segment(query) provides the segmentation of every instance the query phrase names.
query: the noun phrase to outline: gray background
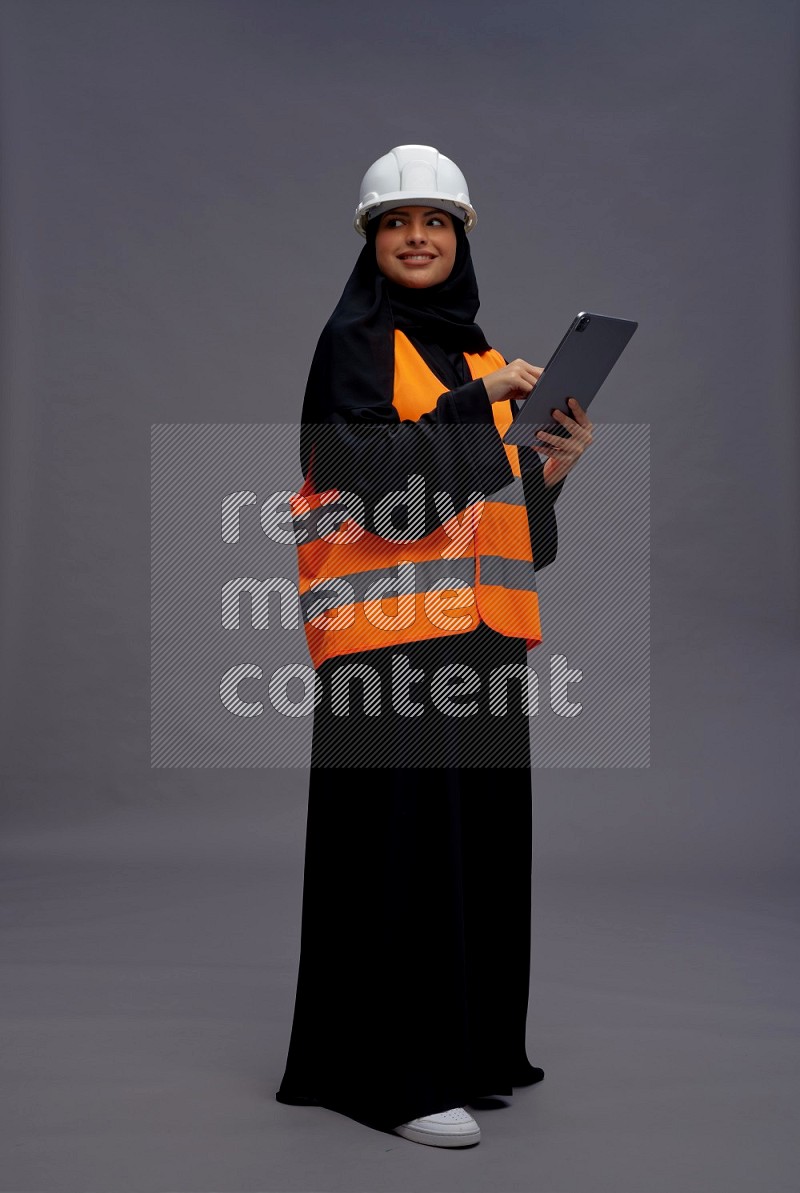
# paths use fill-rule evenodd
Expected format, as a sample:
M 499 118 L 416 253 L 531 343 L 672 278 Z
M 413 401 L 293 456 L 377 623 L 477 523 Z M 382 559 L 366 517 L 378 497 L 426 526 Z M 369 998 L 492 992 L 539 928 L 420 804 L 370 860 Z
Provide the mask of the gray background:
M 304 5 L 289 15 L 261 2 L 101 3 L 25 0 L 1 5 L 2 285 L 2 593 L 4 1153 L 3 1190 L 520 1190 L 569 1193 L 794 1190 L 796 1096 L 797 614 L 797 7 L 791 3 Z M 638 317 L 641 327 L 602 398 L 602 418 L 652 426 L 652 752 L 650 769 L 534 769 L 534 919 L 529 1054 L 547 1076 L 504 1109 L 480 1115 L 485 1141 L 461 1153 L 421 1147 L 319 1108 L 283 1107 L 273 1100 L 285 1059 L 298 953 L 306 776 L 302 770 L 149 769 L 149 444 L 151 423 L 291 421 L 297 414 L 311 351 L 362 243 L 349 227 L 363 170 L 394 143 L 434 143 L 465 170 L 480 220 L 471 243 L 482 295 L 481 324 L 500 351 L 542 364 L 577 308 Z M 567 482 L 558 510 L 565 559 L 581 510 L 581 463 Z M 591 574 L 576 599 L 592 602 Z

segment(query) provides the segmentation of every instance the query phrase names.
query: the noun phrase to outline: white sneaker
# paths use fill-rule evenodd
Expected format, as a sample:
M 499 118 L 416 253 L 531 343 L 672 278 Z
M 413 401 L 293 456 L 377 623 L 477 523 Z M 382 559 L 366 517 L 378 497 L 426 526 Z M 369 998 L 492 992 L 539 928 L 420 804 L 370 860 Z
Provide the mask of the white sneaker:
M 394 1132 L 414 1142 L 443 1147 L 455 1147 L 468 1146 L 480 1142 L 481 1136 L 480 1127 L 474 1119 L 462 1106 L 415 1119 L 394 1128 Z

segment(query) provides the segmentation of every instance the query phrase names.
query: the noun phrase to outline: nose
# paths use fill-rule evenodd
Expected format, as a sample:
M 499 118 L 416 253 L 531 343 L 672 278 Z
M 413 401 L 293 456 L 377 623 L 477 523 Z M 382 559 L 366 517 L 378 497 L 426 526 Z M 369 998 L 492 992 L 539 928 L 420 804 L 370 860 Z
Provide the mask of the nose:
M 419 243 L 423 242 L 427 239 L 426 234 L 425 224 L 421 221 L 408 225 L 407 236 L 408 243 Z

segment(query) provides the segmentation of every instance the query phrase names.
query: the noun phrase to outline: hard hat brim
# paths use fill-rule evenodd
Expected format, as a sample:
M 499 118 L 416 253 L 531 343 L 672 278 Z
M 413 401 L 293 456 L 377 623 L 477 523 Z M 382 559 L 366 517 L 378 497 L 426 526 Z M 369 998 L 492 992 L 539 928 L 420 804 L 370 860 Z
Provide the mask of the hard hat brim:
M 354 221 L 354 227 L 362 236 L 366 237 L 366 225 L 370 220 L 395 207 L 428 205 L 446 211 L 452 215 L 463 220 L 466 232 L 472 231 L 477 222 L 477 215 L 474 209 L 469 203 L 444 195 L 431 194 L 415 196 L 403 191 L 382 194 L 381 201 L 357 206 Z

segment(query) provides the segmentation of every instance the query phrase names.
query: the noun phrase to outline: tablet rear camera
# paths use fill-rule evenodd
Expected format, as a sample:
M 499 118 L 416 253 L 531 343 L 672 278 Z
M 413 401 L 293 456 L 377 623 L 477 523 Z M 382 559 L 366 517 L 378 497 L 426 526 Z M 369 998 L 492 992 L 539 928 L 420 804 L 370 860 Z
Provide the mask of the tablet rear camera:
M 590 321 L 590 317 L 588 315 L 584 315 L 579 321 L 576 327 L 576 331 L 579 332 L 583 331 L 588 325 Z

